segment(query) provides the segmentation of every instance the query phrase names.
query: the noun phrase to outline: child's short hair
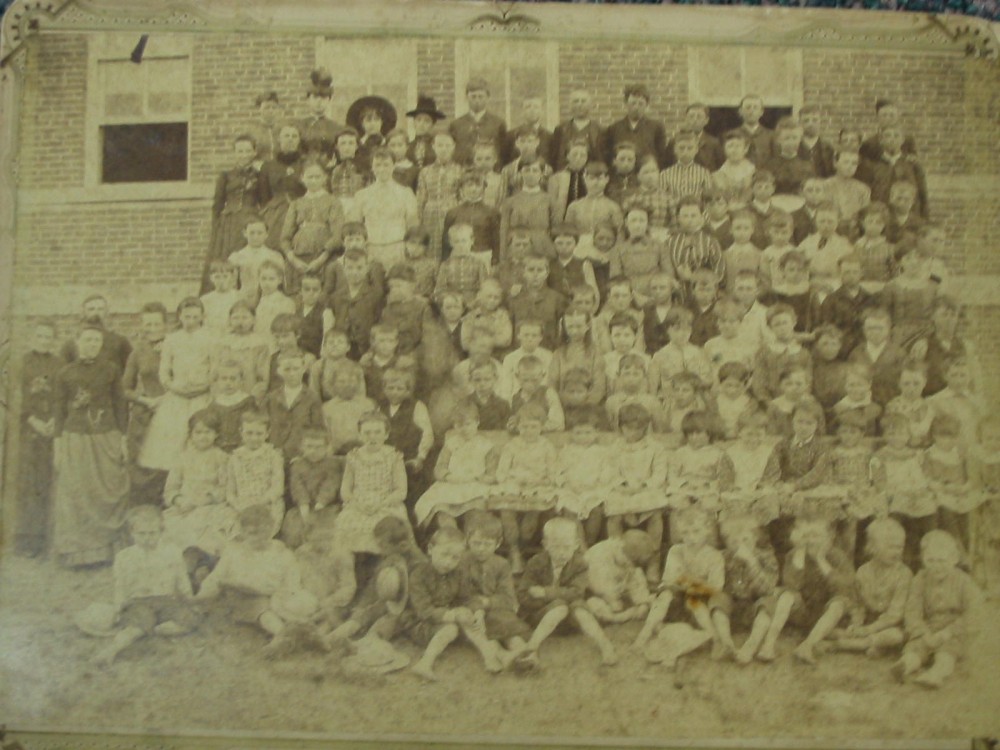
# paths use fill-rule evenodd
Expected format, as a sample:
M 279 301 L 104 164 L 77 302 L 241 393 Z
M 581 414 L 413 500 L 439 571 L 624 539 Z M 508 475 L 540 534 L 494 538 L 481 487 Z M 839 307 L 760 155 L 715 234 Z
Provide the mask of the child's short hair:
M 871 319 L 876 319 L 883 320 L 890 324 L 892 321 L 892 317 L 890 312 L 887 308 L 879 306 L 874 306 L 865 309 L 861 314 L 862 322 L 866 322 Z
M 284 268 L 276 262 L 272 260 L 264 260 L 260 265 L 258 272 L 258 277 L 263 274 L 265 270 L 271 270 L 278 274 L 280 280 L 284 274 Z
M 930 432 L 933 438 L 942 437 L 958 437 L 961 432 L 961 421 L 956 417 L 949 414 L 940 414 L 935 416 L 931 424 Z
M 465 530 L 467 540 L 475 535 L 482 536 L 497 542 L 501 541 L 503 537 L 503 526 L 499 518 L 486 510 L 474 509 L 465 516 Z
M 579 231 L 574 223 L 564 222 L 553 227 L 551 234 L 553 240 L 562 237 L 572 237 L 576 241 L 579 237 Z
M 638 353 L 629 353 L 622 356 L 619 362 L 618 371 L 620 374 L 627 368 L 632 367 L 641 369 L 644 373 L 648 370 L 646 359 Z
M 489 84 L 484 78 L 478 77 L 468 79 L 465 89 L 466 94 L 476 91 L 482 91 L 489 95 L 490 91 Z
M 392 266 L 386 276 L 386 281 L 397 280 L 407 281 L 413 283 L 417 280 L 414 268 L 406 263 L 399 262 Z
M 738 323 L 742 320 L 742 307 L 735 300 L 728 296 L 723 296 L 715 303 L 714 310 L 717 320 L 732 320 Z
M 696 144 L 699 136 L 694 131 L 688 130 L 681 130 L 675 135 L 674 140 L 675 145 L 682 143 L 690 143 L 692 142 Z
M 904 527 L 893 518 L 887 517 L 874 520 L 870 523 L 865 532 L 866 542 L 865 548 L 870 556 L 882 543 L 889 541 L 905 542 L 906 533 Z
M 233 274 L 237 272 L 237 267 L 227 260 L 214 260 L 209 265 L 209 270 L 210 274 L 218 272 L 223 272 Z
M 609 331 L 619 328 L 628 328 L 635 334 L 638 330 L 638 322 L 631 314 L 623 313 L 615 313 L 610 320 L 608 326 Z
M 585 176 L 592 177 L 607 176 L 609 173 L 608 167 L 603 161 L 590 161 L 586 166 L 584 170 Z
M 754 224 L 756 221 L 754 214 L 748 209 L 739 209 L 730 213 L 730 220 L 733 225 L 738 221 L 749 221 Z
M 806 415 L 812 418 L 820 425 L 823 420 L 823 410 L 819 403 L 812 399 L 804 400 L 795 405 L 792 411 L 792 416 L 793 420 L 800 414 Z
M 452 428 L 473 420 L 479 423 L 480 415 L 478 408 L 467 399 L 458 403 L 452 412 L 451 417 L 451 422 Z
M 725 516 L 719 523 L 719 531 L 724 543 L 728 546 L 738 539 L 741 533 L 749 529 L 753 531 L 758 544 L 762 538 L 761 528 L 757 520 L 748 514 L 735 513 Z
M 373 163 L 377 161 L 388 161 L 393 162 L 394 160 L 391 152 L 384 146 L 379 146 L 372 150 L 370 157 L 370 162 Z
M 668 329 L 680 325 L 691 326 L 693 322 L 693 314 L 689 309 L 681 307 L 672 307 L 664 317 L 663 324 Z
M 792 317 L 793 321 L 798 319 L 796 313 L 793 307 L 786 303 L 781 303 L 779 302 L 770 307 L 767 311 L 766 315 L 767 323 L 770 326 L 775 318 L 781 315 L 788 315 Z
M 526 403 L 519 408 L 517 412 L 513 415 L 511 422 L 513 427 L 517 429 L 526 421 L 536 421 L 544 424 L 547 418 L 546 410 L 541 405 L 534 403 Z
M 671 376 L 670 381 L 672 388 L 684 385 L 690 386 L 697 394 L 702 389 L 703 385 L 699 376 L 689 371 L 684 370 Z
M 618 154 L 624 151 L 629 151 L 635 154 L 639 152 L 634 142 L 626 140 L 627 141 L 621 141 L 615 144 L 614 151 L 614 155 L 616 158 Z
M 399 332 L 397 326 L 389 323 L 377 323 L 370 328 L 370 337 L 373 339 L 378 336 L 398 336 Z
M 718 371 L 718 378 L 720 383 L 733 378 L 744 384 L 749 382 L 751 371 L 747 366 L 739 362 L 730 361 L 723 364 Z
M 377 410 L 373 410 L 363 413 L 358 419 L 358 426 L 359 430 L 364 424 L 375 422 L 380 423 L 388 432 L 389 426 L 389 421 L 387 416 L 383 413 Z
M 408 522 L 398 517 L 388 516 L 376 522 L 372 532 L 375 539 L 379 546 L 385 549 L 400 549 L 413 544 L 412 531 Z
M 933 548 L 939 548 L 946 553 L 950 560 L 957 564 L 961 556 L 960 548 L 954 537 L 946 531 L 940 530 L 933 530 L 926 533 L 922 538 L 920 542 L 921 557 L 925 555 Z
M 216 433 L 220 432 L 220 418 L 217 413 L 213 410 L 207 408 L 196 411 L 188 420 L 187 426 L 189 435 L 193 431 L 195 426 L 200 424 L 210 429 Z
M 572 535 L 575 539 L 577 536 L 577 527 L 576 522 L 571 519 L 563 517 L 555 517 L 548 520 L 543 527 L 543 538 L 549 538 L 559 535 Z
M 592 378 L 590 373 L 586 368 L 580 367 L 572 367 L 563 374 L 562 381 L 562 386 L 564 390 L 570 386 L 582 386 L 589 388 L 592 383 Z
M 297 348 L 295 350 L 284 352 L 278 352 L 275 357 L 277 365 L 279 365 L 290 360 L 301 360 L 304 364 L 306 353 Z
M 836 423 L 836 428 L 838 433 L 845 428 L 857 430 L 864 433 L 868 428 L 868 423 L 861 411 L 851 410 L 837 416 Z
M 532 249 L 525 256 L 523 262 L 525 267 L 530 263 L 535 263 L 542 262 L 547 272 L 549 268 L 549 261 L 548 257 L 539 251 Z
M 642 84 L 630 84 L 624 88 L 624 92 L 623 93 L 625 102 L 632 97 L 642 98 L 648 103 L 650 100 L 650 94 L 646 85 Z
M 845 334 L 835 324 L 825 324 L 814 329 L 815 340 L 818 341 L 825 337 L 832 337 L 842 342 Z
M 765 220 L 765 226 L 767 229 L 794 226 L 794 221 L 790 213 L 780 209 L 774 209 Z
M 631 426 L 646 429 L 652 421 L 652 417 L 647 409 L 640 404 L 634 403 L 624 404 L 619 412 L 619 427 Z
M 463 173 L 458 182 L 458 187 L 460 190 L 467 185 L 474 185 L 478 187 L 485 187 L 487 184 L 487 179 L 485 175 L 473 169 L 468 169 Z
M 679 212 L 681 208 L 692 206 L 696 207 L 700 211 L 702 207 L 701 200 L 695 195 L 685 195 L 678 200 L 677 205 L 677 209 Z
M 427 544 L 429 549 L 445 545 L 460 545 L 464 547 L 466 544 L 466 538 L 461 531 L 454 527 L 448 526 L 440 526 L 434 533 Z
M 540 369 L 544 366 L 540 358 L 534 355 L 526 355 L 519 360 L 516 368 L 517 372 Z
M 322 289 L 323 280 L 322 276 L 315 271 L 306 271 L 301 278 L 301 286 L 304 286 L 306 281 L 317 282 Z
M 383 379 L 383 383 L 387 384 L 391 382 L 396 382 L 401 383 L 412 392 L 415 385 L 415 376 L 412 370 L 399 367 L 391 367 L 384 372 Z
M 544 171 L 545 163 L 540 157 L 533 158 L 522 156 L 518 161 L 517 171 L 520 172 L 528 168 L 528 167 L 537 166 Z
M 303 430 L 301 437 L 301 444 L 308 440 L 317 440 L 321 441 L 325 444 L 329 444 L 330 438 L 329 434 L 325 429 L 316 427 L 310 427 Z
M 245 373 L 245 366 L 241 361 L 233 357 L 228 357 L 220 362 L 213 368 L 212 375 L 213 382 L 218 379 L 219 374 L 223 372 L 230 372 L 234 371 L 239 373 L 241 378 Z
M 336 134 L 334 140 L 335 147 L 339 142 L 342 137 L 354 137 L 355 139 L 359 139 L 359 133 L 353 126 L 343 126 Z
M 888 206 L 884 203 L 880 201 L 874 201 L 860 211 L 860 218 L 862 222 L 870 215 L 876 215 L 882 218 L 883 222 L 887 223 L 890 216 L 890 212 Z
M 747 137 L 740 129 L 734 129 L 726 132 L 723 137 L 724 144 L 734 140 L 739 140 L 745 143 L 747 142 Z
M 160 301 L 145 303 L 140 310 L 140 315 L 153 314 L 157 314 L 166 319 L 167 313 L 167 309 Z M 51 319 L 43 318 L 35 321 L 34 328 L 42 327 L 46 327 L 54 331 L 55 329 L 55 323 Z
M 297 336 L 301 329 L 301 319 L 296 315 L 292 313 L 279 313 L 272 321 L 270 328 L 272 334 L 275 335 L 287 334 L 291 333 Z
M 155 524 L 162 528 L 163 522 L 162 511 L 159 507 L 149 504 L 143 504 L 135 507 L 128 511 L 126 518 L 127 527 L 129 531 L 138 526 L 146 524 L 152 525 Z
M 490 360 L 478 362 L 474 362 L 470 361 L 468 372 L 469 377 L 472 378 L 476 373 L 486 371 L 499 378 L 499 371 L 497 363 L 491 359 Z
M 701 410 L 688 412 L 681 420 L 681 431 L 685 439 L 696 432 L 703 432 L 709 435 L 710 439 L 716 437 L 717 431 L 717 425 L 712 417 L 708 412 Z
M 177 308 L 177 315 L 179 316 L 187 309 L 197 309 L 203 313 L 204 313 L 204 306 L 201 300 L 197 297 L 187 297 L 182 299 Z

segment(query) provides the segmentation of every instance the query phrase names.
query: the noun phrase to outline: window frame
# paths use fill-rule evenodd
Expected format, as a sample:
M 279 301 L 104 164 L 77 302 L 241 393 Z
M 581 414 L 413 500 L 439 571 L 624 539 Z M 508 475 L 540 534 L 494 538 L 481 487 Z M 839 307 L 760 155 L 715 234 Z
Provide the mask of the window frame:
M 699 76 L 700 64 L 699 55 L 709 52 L 711 48 L 700 46 L 689 46 L 687 56 L 688 102 L 702 104 L 708 107 L 739 107 L 740 99 L 748 95 L 762 95 L 764 107 L 791 107 L 793 113 L 797 114 L 803 105 L 804 95 L 804 83 L 802 49 L 770 48 L 786 57 L 787 65 L 787 98 L 780 101 L 757 90 L 748 89 L 746 85 L 747 53 L 751 50 L 759 51 L 761 47 L 745 46 L 738 47 L 740 58 L 740 97 L 734 100 L 731 96 L 714 95 L 709 91 L 702 90 Z
M 104 117 L 104 90 L 101 72 L 101 62 L 127 60 L 120 50 L 125 49 L 121 43 L 125 38 L 139 40 L 135 32 L 102 32 L 88 39 L 84 152 L 84 188 L 104 198 L 115 200 L 127 194 L 134 200 L 174 199 L 204 196 L 206 190 L 191 181 L 191 156 L 193 96 L 193 41 L 189 36 L 180 34 L 157 35 L 158 46 L 147 49 L 144 59 L 187 60 L 187 105 L 183 120 L 152 117 Z M 187 126 L 187 177 L 183 180 L 106 183 L 102 181 L 102 162 L 103 158 L 102 127 L 106 125 L 149 124 L 185 122 Z M 143 94 L 149 93 L 144 81 Z

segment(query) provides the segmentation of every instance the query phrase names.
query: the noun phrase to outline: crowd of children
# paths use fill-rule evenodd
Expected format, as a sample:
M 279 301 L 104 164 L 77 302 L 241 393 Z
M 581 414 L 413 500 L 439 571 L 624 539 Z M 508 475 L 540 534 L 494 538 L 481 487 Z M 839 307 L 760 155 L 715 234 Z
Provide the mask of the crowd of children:
M 984 404 L 974 351 L 959 328 L 960 307 L 946 292 L 942 229 L 929 221 L 923 170 L 891 102 L 878 102 L 878 131 L 868 139 L 846 126 L 833 144 L 819 137 L 819 115 L 808 107 L 766 129 L 760 97 L 745 97 L 739 111 L 743 125 L 718 139 L 705 131 L 709 110 L 694 103 L 673 138 L 645 114 L 650 95 L 642 85 L 625 89 L 626 117 L 603 131 L 590 119 L 587 93 L 572 94 L 573 115 L 550 134 L 540 124 L 540 100 L 525 99 L 525 123 L 511 129 L 488 110 L 489 87 L 476 79 L 467 84 L 469 113 L 440 128 L 444 116 L 427 96 L 410 112 L 416 137 L 388 128 L 385 108 L 371 97 L 351 128 L 326 117 L 333 85 L 318 71 L 308 95 L 313 114 L 304 122 L 271 124 L 266 146 L 259 123 L 234 140 L 234 167 L 220 175 L 202 296 L 183 299 L 171 334 L 165 306 L 150 302 L 139 313 L 141 333 L 132 343 L 108 329 L 105 297 L 88 298 L 78 335 L 57 354 L 54 323 L 38 320 L 23 364 L 17 552 L 77 568 L 114 562 L 116 635 L 98 659 L 107 663 L 143 635 L 188 633 L 207 607 L 267 632 L 271 656 L 305 643 L 326 650 L 406 637 L 425 649 L 412 670 L 431 680 L 438 655 L 460 637 L 476 647 L 488 671 L 537 669 L 541 644 L 551 635 L 579 629 L 612 665 L 619 657 L 605 630 L 630 620 L 641 624 L 633 645 L 666 666 L 706 643 L 720 659 L 772 661 L 786 624 L 805 632 L 793 655 L 810 664 L 825 650 L 896 652 L 894 673 L 936 687 L 952 672 L 973 631 L 979 587 L 995 592 L 1000 574 L 1000 425 Z

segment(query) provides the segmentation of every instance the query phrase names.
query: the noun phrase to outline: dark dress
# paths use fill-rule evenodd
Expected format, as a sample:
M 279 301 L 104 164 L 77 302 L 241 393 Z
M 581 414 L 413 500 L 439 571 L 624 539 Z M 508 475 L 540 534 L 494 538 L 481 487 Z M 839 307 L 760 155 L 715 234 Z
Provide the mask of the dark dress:
M 306 191 L 301 179 L 304 163 L 304 156 L 300 151 L 276 153 L 275 158 L 264 162 L 260 172 L 260 193 L 261 215 L 268 229 L 267 246 L 276 250 L 281 247 L 281 234 L 286 214 L 291 201 L 304 195 Z
M 229 259 L 229 255 L 242 247 L 245 243 L 244 230 L 248 221 L 257 211 L 260 205 L 260 174 L 251 166 L 247 166 L 223 171 L 217 180 L 212 209 L 213 219 L 209 249 L 204 265 L 201 292 L 204 293 L 212 289 L 208 278 L 211 262 Z

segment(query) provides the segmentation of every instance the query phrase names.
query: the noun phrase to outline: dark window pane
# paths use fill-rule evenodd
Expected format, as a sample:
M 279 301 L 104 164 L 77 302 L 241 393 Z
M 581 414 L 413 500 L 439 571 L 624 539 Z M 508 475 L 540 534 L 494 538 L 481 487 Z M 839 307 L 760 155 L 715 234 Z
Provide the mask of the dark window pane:
M 187 179 L 188 123 L 163 123 L 159 124 L 114 125 L 102 126 L 102 183 L 183 181 Z
M 722 137 L 728 131 L 740 127 L 741 121 L 738 115 L 738 107 L 709 107 L 709 122 L 706 127 L 706 131 L 718 137 Z M 792 114 L 792 107 L 766 107 L 760 123 L 764 126 L 773 129 L 781 118 Z

